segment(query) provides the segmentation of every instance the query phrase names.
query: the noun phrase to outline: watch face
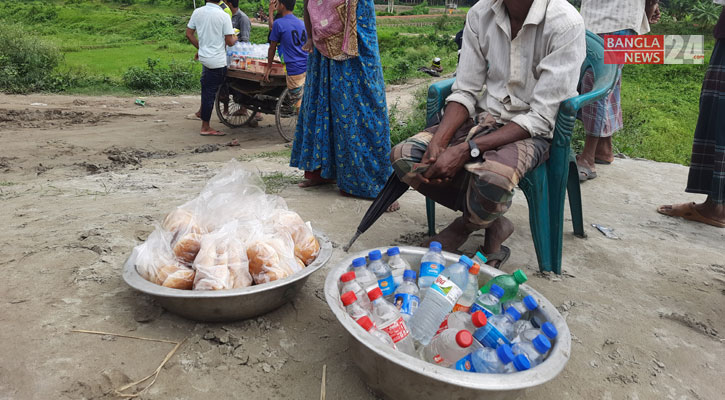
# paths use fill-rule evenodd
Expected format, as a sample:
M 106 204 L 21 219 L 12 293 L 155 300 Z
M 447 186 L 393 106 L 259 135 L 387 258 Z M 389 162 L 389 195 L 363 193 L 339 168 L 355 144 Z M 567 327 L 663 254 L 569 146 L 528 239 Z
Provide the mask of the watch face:
M 478 148 L 474 148 L 473 150 L 472 148 L 470 153 L 473 158 L 477 158 L 480 154 L 480 150 Z

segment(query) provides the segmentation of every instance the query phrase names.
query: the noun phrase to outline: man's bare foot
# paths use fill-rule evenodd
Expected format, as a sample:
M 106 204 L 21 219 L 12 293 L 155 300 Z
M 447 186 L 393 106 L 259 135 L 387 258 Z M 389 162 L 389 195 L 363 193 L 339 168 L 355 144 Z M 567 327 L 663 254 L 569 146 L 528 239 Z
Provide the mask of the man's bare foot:
M 396 201 L 390 205 L 387 209 L 386 212 L 394 212 L 399 210 L 400 209 L 400 205 L 398 201 Z
M 463 245 L 473 231 L 468 228 L 463 217 L 457 217 L 451 224 L 438 234 L 430 238 L 422 244 L 422 247 L 429 247 L 431 241 L 435 241 L 440 242 L 444 251 L 455 252 L 457 251 L 459 247 Z
M 336 180 L 330 179 L 306 179 L 301 182 L 297 185 L 301 188 L 304 188 L 323 185 L 330 184 L 334 184 Z
M 611 164 L 614 160 L 613 148 L 612 143 L 612 137 L 608 137 L 606 138 L 601 138 L 598 140 L 595 155 L 595 164 Z
M 501 216 L 494 221 L 485 231 L 485 237 L 483 247 L 483 251 L 484 255 L 497 253 L 501 251 L 501 246 L 511 235 L 514 231 L 514 225 L 508 218 Z M 493 260 L 487 263 L 487 264 L 493 267 L 497 267 L 500 262 L 499 260 Z
M 595 167 L 595 163 L 589 161 L 580 155 L 576 155 L 576 160 L 579 174 L 579 178 L 580 182 L 585 182 L 585 181 L 593 179 L 597 177 L 597 173 Z
M 714 203 L 709 198 L 703 203 L 697 204 L 693 202 L 673 205 L 665 205 L 658 207 L 657 211 L 662 214 L 674 217 L 681 217 L 688 220 L 699 222 L 718 227 L 725 228 L 725 205 Z

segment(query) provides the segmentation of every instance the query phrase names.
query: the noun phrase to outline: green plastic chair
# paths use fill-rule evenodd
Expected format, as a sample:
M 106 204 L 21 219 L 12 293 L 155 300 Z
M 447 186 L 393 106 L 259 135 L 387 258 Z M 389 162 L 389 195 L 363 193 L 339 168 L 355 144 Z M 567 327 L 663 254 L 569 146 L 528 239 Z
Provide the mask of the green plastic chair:
M 553 271 L 557 274 L 561 274 L 561 264 L 563 233 L 563 220 L 565 192 L 569 191 L 569 200 L 575 236 L 584 237 L 582 205 L 578 171 L 574 155 L 570 148 L 571 138 L 578 111 L 584 106 L 607 96 L 613 88 L 620 73 L 618 66 L 604 64 L 603 41 L 598 35 L 586 31 L 587 56 L 581 68 L 580 81 L 587 69 L 593 70 L 595 80 L 593 90 L 562 102 L 558 113 L 548 161 L 527 174 L 519 183 L 528 201 L 531 230 L 540 271 Z M 427 119 L 429 126 L 438 123 L 446 99 L 450 94 L 455 77 L 434 83 L 429 87 L 427 103 Z M 429 235 L 435 235 L 435 202 L 427 197 L 426 207 Z

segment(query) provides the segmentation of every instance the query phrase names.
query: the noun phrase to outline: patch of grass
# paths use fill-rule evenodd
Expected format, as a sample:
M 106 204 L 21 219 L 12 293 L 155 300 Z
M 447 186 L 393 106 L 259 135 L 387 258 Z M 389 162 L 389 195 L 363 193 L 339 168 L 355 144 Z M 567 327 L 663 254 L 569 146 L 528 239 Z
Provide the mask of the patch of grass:
M 291 156 L 291 149 L 287 148 L 277 151 L 263 152 L 251 154 L 242 155 L 238 157 L 238 160 L 246 162 L 251 161 L 258 159 L 269 158 L 284 158 L 289 159 Z
M 262 173 L 262 179 L 265 184 L 266 189 L 266 193 L 271 194 L 275 194 L 280 192 L 288 186 L 296 184 L 300 182 L 301 180 L 300 176 L 296 175 L 279 172 L 273 173 Z
M 0 181 L 0 187 L 7 187 L 16 185 L 18 183 L 7 181 Z
M 415 95 L 415 105 L 407 117 L 401 117 L 397 104 L 393 104 L 390 108 L 389 113 L 390 131 L 390 139 L 393 146 L 418 133 L 425 129 L 426 121 L 426 92 L 427 88 L 421 88 Z

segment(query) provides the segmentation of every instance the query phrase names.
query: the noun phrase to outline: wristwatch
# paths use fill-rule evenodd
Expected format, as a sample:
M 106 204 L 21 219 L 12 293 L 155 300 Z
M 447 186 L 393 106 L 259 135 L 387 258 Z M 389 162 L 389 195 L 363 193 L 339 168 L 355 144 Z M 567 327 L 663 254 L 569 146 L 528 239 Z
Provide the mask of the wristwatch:
M 468 142 L 470 150 L 470 154 L 473 159 L 477 159 L 481 154 L 481 153 L 474 140 L 469 140 Z

